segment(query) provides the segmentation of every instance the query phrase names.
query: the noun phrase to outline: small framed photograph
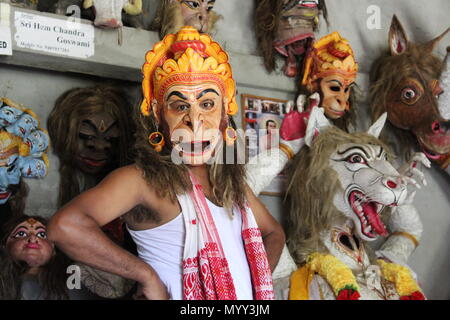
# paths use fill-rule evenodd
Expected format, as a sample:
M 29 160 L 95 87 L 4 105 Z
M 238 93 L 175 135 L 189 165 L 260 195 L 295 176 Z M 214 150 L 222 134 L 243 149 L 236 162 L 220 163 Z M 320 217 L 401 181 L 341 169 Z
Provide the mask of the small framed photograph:
M 278 146 L 279 142 L 279 130 L 287 108 L 288 101 L 279 99 L 243 94 L 241 96 L 241 104 L 243 108 L 242 128 L 246 131 L 246 151 L 248 159 L 252 158 L 261 152 Z M 276 177 L 266 189 L 261 192 L 262 195 L 277 196 L 281 196 L 285 193 L 287 177 L 283 172 Z

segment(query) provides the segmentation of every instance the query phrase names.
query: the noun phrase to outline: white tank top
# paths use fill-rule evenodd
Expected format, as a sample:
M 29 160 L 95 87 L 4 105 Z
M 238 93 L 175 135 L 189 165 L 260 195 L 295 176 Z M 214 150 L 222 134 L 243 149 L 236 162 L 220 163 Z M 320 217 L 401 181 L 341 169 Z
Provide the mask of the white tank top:
M 165 224 L 155 228 L 139 231 L 130 230 L 127 226 L 127 228 L 136 244 L 139 257 L 152 267 L 156 271 L 160 278 L 167 288 L 171 299 L 178 300 L 183 300 L 182 281 L 182 263 L 185 239 L 185 229 L 184 220 L 181 212 L 177 217 Z M 238 210 L 234 210 L 234 216 L 232 220 L 224 208 L 215 205 L 207 199 L 207 202 L 216 225 L 226 258 L 228 262 L 238 300 L 253 300 L 251 277 L 242 238 L 242 219 L 241 214 Z M 182 211 L 187 209 L 182 205 L 186 200 L 191 201 L 188 195 L 181 195 L 179 201 Z

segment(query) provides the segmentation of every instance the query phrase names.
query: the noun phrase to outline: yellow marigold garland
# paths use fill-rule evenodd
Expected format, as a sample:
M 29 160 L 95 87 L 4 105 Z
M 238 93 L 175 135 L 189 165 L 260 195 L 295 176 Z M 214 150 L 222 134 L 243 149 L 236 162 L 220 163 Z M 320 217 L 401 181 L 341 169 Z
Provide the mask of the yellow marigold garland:
M 397 264 L 391 263 L 385 261 L 381 259 L 377 261 L 381 269 L 382 276 L 387 280 L 394 283 L 397 292 L 400 296 L 402 300 L 411 299 L 417 300 L 421 300 L 425 299 L 425 298 L 419 287 L 417 283 L 414 279 L 409 269 L 403 266 Z
M 310 255 L 307 263 L 311 269 L 313 271 L 317 273 L 325 279 L 331 286 L 335 295 L 339 298 L 343 290 L 347 290 L 351 293 L 354 292 L 358 293 L 359 291 L 359 287 L 351 269 L 337 258 L 329 254 L 322 254 L 317 252 Z M 353 298 L 358 298 L 359 294 L 357 296 L 353 296 Z
M 337 258 L 329 254 L 323 254 L 315 252 L 308 257 L 307 264 L 309 269 L 323 277 L 330 285 L 338 300 L 357 300 L 359 297 L 359 287 L 351 269 Z M 425 298 L 418 285 L 414 279 L 409 269 L 403 266 L 396 264 L 387 262 L 383 260 L 378 260 L 383 278 L 395 284 L 396 291 L 399 295 L 401 300 L 424 300 Z

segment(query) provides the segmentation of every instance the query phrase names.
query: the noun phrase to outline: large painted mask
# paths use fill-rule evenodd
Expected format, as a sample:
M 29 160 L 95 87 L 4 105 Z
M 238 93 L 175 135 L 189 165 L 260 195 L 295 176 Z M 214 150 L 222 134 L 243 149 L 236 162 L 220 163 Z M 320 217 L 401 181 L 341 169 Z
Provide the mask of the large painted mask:
M 155 28 L 159 30 L 161 38 L 170 33 L 176 33 L 184 26 L 191 26 L 197 29 L 201 33 L 208 33 L 212 31 L 215 23 L 219 17 L 213 10 L 216 0 L 160 0 L 160 4 L 157 15 L 153 24 Z
M 238 109 L 235 96 L 235 83 L 232 77 L 231 67 L 228 62 L 228 55 L 221 49 L 220 45 L 212 40 L 210 36 L 199 33 L 194 27 L 183 27 L 176 35 L 172 34 L 168 35 L 151 50 L 146 54 L 146 62 L 143 67 L 144 78 L 143 83 L 144 100 L 141 107 L 142 113 L 146 116 L 151 116 L 157 127 L 161 129 L 167 147 L 181 157 L 183 163 L 190 165 L 200 165 L 209 161 L 222 141 L 227 124 L 228 117 L 237 113 Z
M 322 108 L 313 108 L 308 124 L 305 140 L 306 146 L 292 164 L 288 193 L 291 199 L 291 209 L 289 213 L 289 223 L 288 232 L 290 247 L 298 257 L 309 250 L 320 248 L 323 234 L 328 233 L 334 228 L 351 231 L 346 238 L 367 241 L 374 241 L 380 236 L 388 236 L 388 231 L 382 220 L 385 207 L 395 207 L 403 204 L 407 198 L 407 184 L 405 179 L 393 166 L 388 159 L 388 149 L 378 138 L 386 120 L 385 114 L 366 132 L 348 133 L 332 125 L 324 115 Z
M 29 109 L 23 108 L 10 100 L 5 98 L 1 98 L 0 103 L 0 172 L 0 204 L 6 203 L 11 196 L 15 188 L 20 182 L 21 177 L 28 178 L 42 178 L 46 176 L 49 163 L 46 153 L 49 143 L 49 139 L 47 133 L 39 127 L 39 120 L 35 114 Z
M 343 193 L 335 196 L 334 201 L 334 206 L 349 219 L 351 219 L 355 227 L 354 230 L 359 237 L 366 241 L 373 241 L 379 236 L 387 236 L 388 232 L 381 219 L 381 213 L 385 207 L 395 207 L 402 203 L 406 198 L 407 193 L 406 182 L 387 159 L 387 152 L 381 144 L 367 143 L 363 144 L 350 142 L 339 145 L 330 157 L 330 166 L 338 175 L 340 183 L 343 188 Z
M 325 110 L 325 114 L 329 119 L 336 120 L 344 117 L 350 113 L 350 98 L 352 87 L 355 83 L 358 69 L 358 64 L 355 62 L 354 53 L 347 40 L 343 38 L 336 32 L 326 36 L 314 43 L 306 59 L 305 66 L 305 70 L 301 85 L 310 93 L 319 92 L 321 97 L 321 102 L 320 106 Z
M 275 60 L 274 51 L 283 56 L 286 60 L 283 69 L 286 76 L 295 77 L 302 71 L 302 66 L 303 58 L 310 47 L 314 40 L 314 32 L 317 28 L 320 14 L 323 13 L 326 19 L 326 8 L 324 0 L 270 0 L 258 1 L 255 2 L 256 9 L 255 18 L 258 43 L 262 51 L 264 57 L 266 68 L 270 71 L 275 70 Z
M 395 15 L 392 20 L 389 36 L 390 55 L 379 59 L 373 67 L 371 73 L 371 95 L 372 113 L 374 118 L 383 112 L 387 112 L 389 121 L 392 125 L 400 130 L 395 131 L 399 137 L 413 136 L 428 158 L 440 162 L 450 151 L 450 126 L 445 99 L 438 105 L 438 98 L 444 91 L 439 80 L 443 66 L 443 61 L 432 54 L 433 49 L 449 30 L 435 39 L 425 44 L 415 44 L 409 41 L 399 19 Z M 411 149 L 414 145 L 406 145 L 406 149 Z M 448 74 L 448 66 L 442 75 Z M 448 82 L 446 90 L 448 92 Z

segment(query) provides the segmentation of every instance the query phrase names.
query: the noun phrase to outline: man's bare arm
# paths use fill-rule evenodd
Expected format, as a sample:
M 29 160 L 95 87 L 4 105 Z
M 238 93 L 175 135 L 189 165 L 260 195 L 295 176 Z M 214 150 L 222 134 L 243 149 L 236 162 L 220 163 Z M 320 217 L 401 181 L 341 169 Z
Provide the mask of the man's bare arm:
M 285 235 L 281 226 L 273 217 L 267 209 L 248 187 L 247 190 L 247 199 L 255 217 L 255 219 L 261 232 L 269 263 L 272 272 L 273 272 L 279 261 L 285 242 Z
M 102 226 L 119 217 L 137 205 L 143 203 L 142 194 L 149 189 L 137 168 L 129 166 L 115 171 L 108 176 L 97 186 L 81 194 L 56 213 L 50 222 L 48 230 L 48 237 L 69 256 L 73 259 L 102 270 L 139 282 L 143 287 L 148 298 L 163 299 L 167 297 L 167 293 L 159 278 L 153 269 L 143 261 L 118 246 L 107 237 L 101 230 Z

